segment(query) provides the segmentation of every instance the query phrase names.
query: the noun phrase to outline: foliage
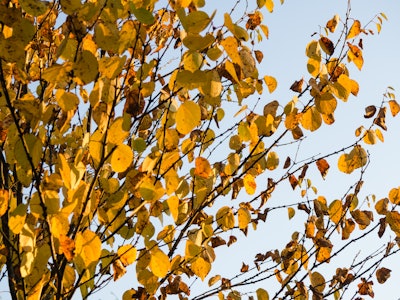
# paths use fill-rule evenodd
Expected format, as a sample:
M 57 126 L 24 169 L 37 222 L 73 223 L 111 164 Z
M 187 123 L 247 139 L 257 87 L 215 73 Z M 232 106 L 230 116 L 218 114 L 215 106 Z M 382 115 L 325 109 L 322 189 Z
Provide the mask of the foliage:
M 210 289 L 200 292 L 196 299 L 217 295 L 221 298 L 240 299 L 242 286 L 254 286 L 251 297 L 270 298 L 322 299 L 332 295 L 338 300 L 352 286 L 359 295 L 373 296 L 373 273 L 379 283 L 385 282 L 392 272 L 381 265 L 384 259 L 399 251 L 391 240 L 386 248 L 348 266 L 335 268 L 334 274 L 322 272 L 324 264 L 333 264 L 349 245 L 372 233 L 382 237 L 387 228 L 400 235 L 399 188 L 393 189 L 371 209 L 365 209 L 357 202 L 370 156 L 363 146 L 383 142 L 387 108 L 395 117 L 400 110 L 392 89 L 388 89 L 380 107 L 368 106 L 364 116 L 371 124 L 357 129 L 354 142 L 305 161 L 297 161 L 295 157 L 280 158 L 284 144 L 291 145 L 335 122 L 336 107 L 359 93 L 359 84 L 349 75 L 352 68 L 363 69 L 363 39 L 380 30 L 386 15 L 380 13 L 368 25 L 376 24 L 376 29 L 363 27 L 360 21 L 350 18 L 350 4 L 346 16 L 335 15 L 306 47 L 308 78 L 297 79 L 290 87 L 295 96 L 289 101 L 253 101 L 258 95 L 274 92 L 279 82 L 270 74 L 262 74 L 258 67 L 265 53 L 255 48 L 270 35 L 262 15 L 274 11 L 274 0 L 258 0 L 238 16 L 235 3 L 230 12 L 207 12 L 204 0 L 180 0 L 167 2 L 152 0 L 47 1 L 13 0 L 0 3 L 0 160 L 1 166 L 0 189 L 1 240 L 0 259 L 12 299 L 71 299 L 76 292 L 87 298 L 111 281 L 130 275 L 138 281 L 124 293 L 124 299 L 158 297 L 178 294 L 180 298 L 189 297 L 191 276 L 209 282 Z M 270 249 L 256 255 L 252 266 L 244 264 L 236 278 L 225 278 L 222 270 L 212 270 L 220 275 L 210 276 L 218 247 L 235 247 L 235 240 L 245 238 L 249 230 L 255 230 L 273 209 L 286 210 L 290 219 L 302 210 L 305 226 L 294 231 L 288 244 L 281 249 Z M 339 171 L 359 174 L 359 178 L 339 200 L 327 200 L 306 176 L 308 168 L 315 168 L 326 180 L 335 180 L 327 175 L 331 163 L 336 161 Z M 276 187 L 288 183 L 300 196 L 296 204 L 270 208 L 268 203 Z M 265 290 L 256 283 L 267 279 L 279 282 L 276 290 Z M 129 265 L 134 265 L 136 274 L 125 274 Z

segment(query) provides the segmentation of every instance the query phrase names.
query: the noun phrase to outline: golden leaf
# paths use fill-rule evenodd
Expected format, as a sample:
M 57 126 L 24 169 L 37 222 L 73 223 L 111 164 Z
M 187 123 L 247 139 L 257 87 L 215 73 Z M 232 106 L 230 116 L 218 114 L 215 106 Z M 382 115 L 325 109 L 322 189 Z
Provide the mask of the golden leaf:
M 2 216 L 7 212 L 9 204 L 9 194 L 8 190 L 2 189 L 0 189 L 0 217 Z
M 170 269 L 170 261 L 168 257 L 164 252 L 157 248 L 156 249 L 151 251 L 151 258 L 149 266 L 153 274 L 158 277 L 161 278 L 165 277 L 166 275 Z
M 197 157 L 195 160 L 195 169 L 194 173 L 195 175 L 206 179 L 212 176 L 213 173 L 212 170 L 211 166 L 207 159 L 206 159 L 202 157 Z
M 76 236 L 75 243 L 75 252 L 74 260 L 79 270 L 87 269 L 92 263 L 96 265 L 99 261 L 101 253 L 101 241 L 97 234 L 92 231 L 87 229 L 83 232 L 79 232 Z
M 400 106 L 397 102 L 396 100 L 389 100 L 389 106 L 393 117 L 395 117 L 400 111 Z
M 131 245 L 124 245 L 120 247 L 119 246 L 117 253 L 121 262 L 124 265 L 122 266 L 127 266 L 132 264 L 135 262 L 137 255 L 137 251 L 135 247 Z
M 339 200 L 335 200 L 329 205 L 328 214 L 329 212 L 329 217 L 333 223 L 338 224 L 341 220 L 343 216 L 343 209 L 342 202 Z
M 361 24 L 359 20 L 354 20 L 354 21 L 350 29 L 346 38 L 346 39 L 350 39 L 355 37 L 359 35 L 362 31 L 361 28 Z
M 180 133 L 185 135 L 189 133 L 196 127 L 200 125 L 201 119 L 201 113 L 199 105 L 192 101 L 186 101 L 180 105 L 176 113 L 176 128 Z
M 246 191 L 249 195 L 253 195 L 255 193 L 257 186 L 253 176 L 251 174 L 247 173 L 243 178 L 243 183 Z
M 195 261 L 191 263 L 191 267 L 190 267 L 194 274 L 198 276 L 203 281 L 208 274 L 211 269 L 211 264 L 207 261 L 201 257 L 198 257 Z
M 238 210 L 237 217 L 238 215 L 238 220 L 239 228 L 242 229 L 246 229 L 248 225 L 251 221 L 251 216 L 249 210 L 243 207 L 240 207 Z
M 74 240 L 73 240 L 64 234 L 59 235 L 60 249 L 69 263 L 70 262 L 73 260 L 75 253 L 74 255 L 75 248 L 75 244 Z
M 132 150 L 130 146 L 123 144 L 119 144 L 111 155 L 111 165 L 112 169 L 116 172 L 122 172 L 126 171 L 131 164 L 133 160 L 133 154 Z
M 293 218 L 295 214 L 295 209 L 291 207 L 290 207 L 286 210 L 288 210 L 288 216 L 289 220 Z
M 273 93 L 277 87 L 277 82 L 275 78 L 271 76 L 264 76 L 264 80 L 267 85 L 269 93 Z
M 312 272 L 310 276 L 311 285 L 313 288 L 314 289 L 320 293 L 324 293 L 323 292 L 325 288 L 326 282 L 323 276 L 318 272 Z
M 326 27 L 326 29 L 327 27 L 332 34 L 336 29 L 339 21 L 339 17 L 340 16 L 336 15 L 334 17 L 327 22 Z

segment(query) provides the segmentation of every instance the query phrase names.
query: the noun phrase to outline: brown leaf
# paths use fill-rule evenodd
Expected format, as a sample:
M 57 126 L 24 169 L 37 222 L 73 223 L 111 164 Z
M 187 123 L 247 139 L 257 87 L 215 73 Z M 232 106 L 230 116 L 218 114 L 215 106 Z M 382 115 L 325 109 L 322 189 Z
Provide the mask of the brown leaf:
M 321 174 L 322 178 L 326 179 L 325 178 L 326 176 L 330 167 L 330 166 L 326 160 L 324 159 L 320 159 L 316 161 L 316 163 L 317 167 Z
M 128 87 L 125 91 L 126 100 L 123 111 L 129 114 L 134 117 L 137 116 L 142 113 L 145 105 L 145 102 L 142 95 L 140 93 L 138 89 L 136 89 L 130 90 Z
M 301 93 L 302 92 L 302 88 L 304 81 L 304 79 L 303 78 L 298 81 L 296 81 L 291 85 L 290 89 L 295 92 Z
M 378 235 L 380 239 L 383 235 L 385 231 L 386 227 L 386 218 L 384 217 L 382 218 L 380 218 L 379 222 L 380 224 L 378 234 Z
M 294 175 L 290 175 L 289 177 L 289 181 L 292 188 L 294 190 L 298 184 L 298 180 L 297 179 Z
M 358 293 L 361 295 L 368 295 L 373 298 L 374 297 L 374 293 L 372 288 L 373 282 L 371 281 L 367 282 L 365 278 L 361 278 L 362 283 L 358 284 L 358 289 L 359 287 Z
M 236 237 L 231 235 L 229 238 L 228 244 L 227 242 L 228 247 L 237 241 L 237 238 Z
M 374 116 L 376 112 L 376 106 L 372 105 L 365 107 L 365 113 L 364 118 L 370 118 Z
M 256 50 L 254 51 L 257 62 L 260 63 L 262 62 L 264 56 L 262 52 L 258 50 Z
M 248 16 L 249 18 L 246 24 L 246 29 L 253 30 L 258 26 L 261 24 L 262 20 L 262 16 L 257 10 L 257 12 L 253 14 L 254 13 L 248 14 Z
M 333 42 L 328 38 L 326 37 L 321 37 L 319 41 L 319 43 L 323 51 L 329 55 L 331 55 L 333 54 L 335 49 L 334 46 Z
M 302 169 L 302 171 L 299 177 L 299 180 L 305 179 L 304 178 L 308 169 L 308 165 L 306 164 L 305 164 Z
M 283 168 L 285 169 L 289 167 L 291 164 L 291 160 L 289 156 L 288 156 L 285 161 Z
M 384 130 L 386 131 L 387 129 L 387 127 L 385 123 L 386 109 L 386 107 L 381 107 L 378 113 L 378 116 L 374 119 L 374 123 L 380 127 Z
M 215 248 L 226 244 L 226 241 L 219 236 L 216 236 L 211 238 L 211 242 L 212 248 Z
M 360 39 L 358 45 L 362 50 L 363 48 L 363 41 L 364 40 Z
M 376 276 L 379 283 L 382 284 L 390 277 L 390 274 L 391 270 L 383 267 L 376 271 Z
M 303 203 L 299 203 L 301 204 L 298 204 L 297 208 L 300 210 L 302 210 L 306 212 L 308 214 L 310 214 L 311 210 Z
M 242 266 L 240 270 L 240 272 L 242 272 L 243 273 L 248 271 L 249 269 L 249 265 L 247 265 L 243 262 L 242 261 Z

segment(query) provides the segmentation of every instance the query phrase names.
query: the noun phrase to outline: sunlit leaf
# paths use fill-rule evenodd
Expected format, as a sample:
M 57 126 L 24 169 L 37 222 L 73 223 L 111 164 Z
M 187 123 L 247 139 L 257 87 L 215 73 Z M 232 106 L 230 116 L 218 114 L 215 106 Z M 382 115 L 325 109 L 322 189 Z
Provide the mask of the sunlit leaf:
M 211 269 L 211 264 L 205 260 L 201 257 L 199 257 L 193 262 L 192 262 L 190 267 L 194 274 L 198 276 L 203 281 L 210 271 Z
M 250 213 L 246 208 L 242 207 L 240 208 L 239 209 L 237 214 L 238 218 L 238 224 L 240 229 L 245 229 L 251 221 L 251 217 Z
M 334 200 L 329 206 L 329 211 L 328 209 L 330 219 L 336 224 L 337 224 L 341 221 L 343 214 L 343 209 L 342 202 L 339 200 Z
M 160 278 L 162 278 L 167 274 L 170 269 L 170 261 L 168 257 L 164 252 L 159 249 L 156 249 L 151 251 L 151 258 L 149 266 L 151 270 L 154 275 Z
M 2 189 L 0 189 L 0 217 L 4 215 L 7 212 L 9 203 L 9 194 L 8 190 Z
M 250 174 L 246 174 L 243 178 L 243 182 L 246 192 L 250 195 L 254 194 L 256 190 L 257 186 L 253 176 Z
M 361 29 L 361 25 L 360 21 L 356 20 L 355 19 L 347 35 L 346 39 L 350 39 L 355 37 L 359 35 L 362 31 Z
M 94 264 L 98 263 L 101 253 L 101 241 L 97 234 L 87 229 L 87 230 L 78 233 L 75 240 L 75 254 L 74 261 L 79 267 L 82 270 L 89 267 L 93 262 Z
M 183 134 L 187 134 L 189 133 L 196 127 L 200 124 L 201 118 L 201 113 L 199 105 L 192 101 L 186 101 L 180 105 L 176 113 L 176 127 L 179 132 Z
M 127 266 L 135 262 L 137 256 L 137 252 L 136 248 L 131 245 L 125 245 L 120 247 L 119 246 L 117 253 L 121 261 L 124 266 Z
M 389 100 L 389 106 L 393 117 L 397 115 L 400 111 L 400 106 L 397 102 L 396 100 Z
M 116 172 L 124 172 L 131 164 L 133 160 L 133 154 L 132 150 L 130 146 L 123 144 L 119 144 L 114 151 L 111 156 L 111 165 L 112 169 Z

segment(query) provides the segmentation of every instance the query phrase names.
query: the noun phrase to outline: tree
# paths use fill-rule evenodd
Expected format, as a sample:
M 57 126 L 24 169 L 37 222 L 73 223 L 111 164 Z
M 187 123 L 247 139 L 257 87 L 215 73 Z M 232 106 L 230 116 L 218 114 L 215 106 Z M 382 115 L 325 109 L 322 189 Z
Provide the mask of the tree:
M 278 82 L 271 74 L 262 74 L 258 67 L 265 55 L 257 46 L 270 35 L 262 15 L 274 10 L 273 0 L 256 0 L 243 11 L 238 11 L 238 1 L 222 15 L 205 9 L 205 1 L 108 0 L 94 1 L 55 1 L 13 0 L 0 3 L 0 70 L 0 200 L 1 234 L 0 259 L 12 299 L 70 299 L 80 291 L 82 298 L 88 298 L 104 286 L 125 276 L 137 277 L 137 283 L 124 293 L 124 299 L 143 299 L 173 295 L 189 298 L 191 277 L 207 281 L 211 288 L 200 292 L 195 300 L 217 295 L 221 298 L 240 299 L 243 286 L 253 288 L 250 298 L 323 299 L 331 295 L 341 300 L 347 292 L 374 297 L 373 282 L 385 283 L 392 271 L 383 265 L 385 259 L 397 253 L 396 241 L 388 240 L 386 247 L 361 258 L 355 256 L 352 265 L 338 266 L 338 260 L 350 246 L 373 234 L 385 239 L 385 229 L 400 235 L 399 188 L 393 188 L 384 199 L 376 200 L 371 196 L 372 208 L 366 209 L 358 200 L 370 158 L 364 147 L 382 141 L 387 109 L 395 117 L 400 110 L 392 87 L 385 92 L 381 106 L 366 106 L 364 116 L 370 125 L 358 127 L 353 143 L 302 161 L 295 156 L 283 156 L 287 147 L 297 147 L 306 136 L 320 131 L 335 122 L 336 107 L 359 93 L 359 85 L 351 76 L 351 70 L 363 68 L 363 40 L 380 31 L 386 14 L 377 14 L 365 27 L 350 15 L 350 0 L 346 16 L 333 16 L 306 47 L 308 77 L 295 80 L 290 88 L 293 98 L 289 101 L 264 102 L 264 94 L 274 92 Z M 300 212 L 304 224 L 295 228 L 283 249 L 270 249 L 249 259 L 234 278 L 223 277 L 223 270 L 211 273 L 216 247 L 230 247 L 234 252 L 236 239 L 246 239 L 249 230 L 256 230 L 272 210 L 287 210 L 289 218 Z M 335 161 L 340 172 L 358 175 L 345 194 L 333 201 L 320 194 L 307 172 L 313 168 L 328 181 L 335 181 L 326 174 Z M 272 207 L 268 203 L 276 187 L 289 183 L 298 197 L 295 203 Z M 258 283 L 267 280 L 277 282 L 276 289 L 263 289 Z M 136 274 L 125 274 L 128 265 L 134 265 Z

